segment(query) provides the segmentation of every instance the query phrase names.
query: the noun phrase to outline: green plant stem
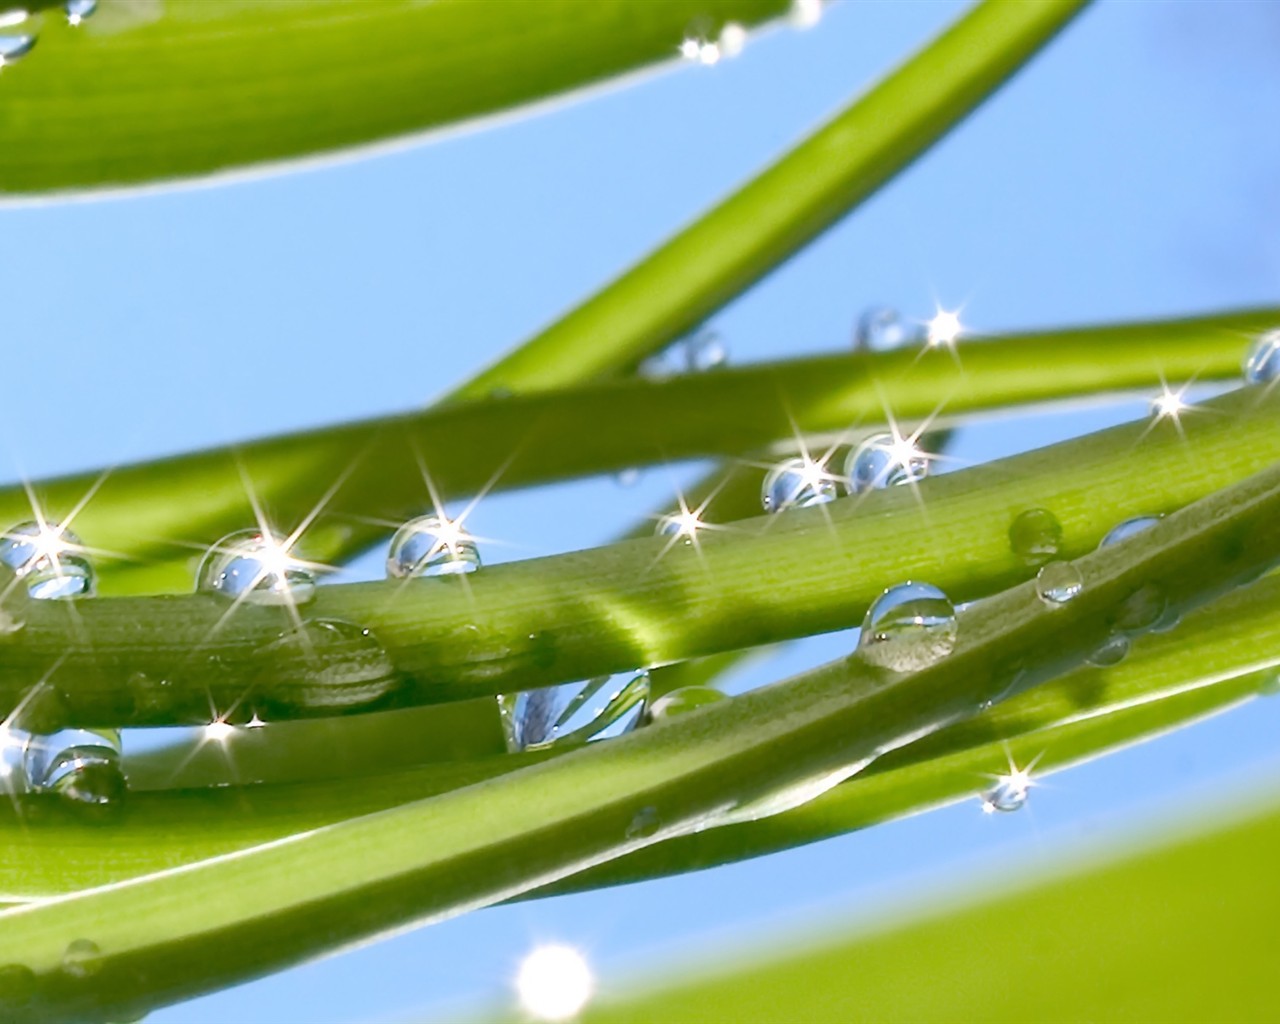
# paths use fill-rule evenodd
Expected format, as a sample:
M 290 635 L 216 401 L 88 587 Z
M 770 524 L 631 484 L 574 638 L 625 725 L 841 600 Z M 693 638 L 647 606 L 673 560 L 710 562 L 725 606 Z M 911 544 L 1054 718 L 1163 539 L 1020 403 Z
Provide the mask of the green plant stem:
M 882 423 L 887 411 L 906 423 L 943 411 L 944 418 L 1109 391 L 1158 391 L 1160 380 L 1233 378 L 1251 336 L 1280 321 L 1280 309 L 1268 308 L 1186 319 L 1051 331 L 962 344 L 957 362 L 948 352 L 899 351 L 872 355 L 837 354 L 748 366 L 661 381 L 618 381 L 481 403 L 466 403 L 119 467 L 111 472 L 79 474 L 36 483 L 32 489 L 51 521 L 75 513 L 73 527 L 89 548 L 126 557 L 123 563 L 104 554 L 103 593 L 188 589 L 197 552 L 229 533 L 257 521 L 245 479 L 285 533 L 320 514 L 304 536 L 303 551 L 319 561 L 337 562 L 366 548 L 394 524 L 433 505 L 416 456 L 420 452 L 437 493 L 448 499 L 687 457 L 744 454 L 803 432 L 839 436 L 852 428 Z M 23 487 L 0 488 L 0 522 L 31 519 L 30 499 Z
M 1036 53 L 1084 6 L 1079 0 L 989 0 L 974 7 L 915 56 L 772 165 L 579 308 L 471 382 L 460 394 L 471 398 L 508 385 L 509 374 L 517 374 L 523 386 L 554 388 L 570 382 L 576 359 L 586 358 L 592 375 L 622 370 L 693 328 L 868 197 L 959 122 Z M 610 349 L 584 352 L 583 338 L 609 337 Z
M 695 547 L 657 538 L 488 568 L 471 576 L 321 587 L 305 616 L 353 622 L 373 631 L 401 676 L 397 688 L 379 703 L 360 696 L 364 686 L 318 685 L 303 646 L 269 647 L 291 623 L 286 609 L 244 605 L 232 612 L 213 595 L 24 603 L 12 613 L 27 624 L 1 641 L 0 702 L 14 709 L 40 678 L 61 695 L 67 719 L 88 724 L 207 723 L 211 708 L 222 714 L 259 707 L 275 717 L 317 717 L 399 705 L 454 700 L 606 674 L 854 626 L 882 588 L 909 578 L 928 580 L 964 601 L 1024 580 L 1030 571 L 1009 545 L 1009 524 L 1021 511 L 1042 507 L 1052 512 L 1063 528 L 1062 553 L 1071 557 L 1091 548 L 1111 526 L 1130 515 L 1169 511 L 1270 464 L 1280 453 L 1275 423 L 1280 397 L 1247 388 L 1207 403 L 1175 423 L 1140 422 L 900 488 L 704 531 Z M 1141 458 L 1144 473 L 1133 473 L 1133 458 Z
M 956 649 L 911 675 L 884 674 L 853 657 L 656 727 L 517 771 L 495 780 L 185 868 L 16 909 L 0 914 L 0 964 L 20 964 L 35 975 L 37 999 L 21 1011 L 19 1021 L 131 1014 L 258 974 L 412 921 L 425 922 L 512 896 L 633 850 L 712 824 L 794 807 L 852 774 L 872 759 L 1076 664 L 1134 611 L 1133 595 L 1157 590 L 1169 607 L 1183 612 L 1272 566 L 1280 555 L 1280 470 L 1272 468 L 1182 509 L 1141 534 L 1077 560 L 1084 587 L 1065 607 L 1047 608 L 1029 582 L 975 605 L 959 615 Z M 90 940 L 98 951 L 88 972 L 65 972 L 62 959 L 70 941 Z

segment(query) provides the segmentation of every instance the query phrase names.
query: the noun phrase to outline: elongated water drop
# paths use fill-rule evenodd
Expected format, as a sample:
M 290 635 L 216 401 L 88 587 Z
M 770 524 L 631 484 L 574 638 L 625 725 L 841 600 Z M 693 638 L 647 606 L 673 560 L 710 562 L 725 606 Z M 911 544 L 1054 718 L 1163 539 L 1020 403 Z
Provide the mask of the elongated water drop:
M 68 23 L 73 26 L 78 26 L 86 19 L 92 16 L 98 8 L 98 0 L 65 0 L 64 9 Z
M 481 560 L 477 544 L 458 521 L 435 515 L 424 515 L 411 520 L 400 527 L 391 541 L 386 562 L 386 570 L 389 577 L 396 578 L 449 576 L 470 573 L 480 568 Z
M 845 473 L 851 494 L 862 494 L 873 490 L 917 482 L 928 475 L 929 461 L 927 454 L 917 447 L 913 441 L 884 432 L 868 438 L 851 451 L 846 461 Z
M 649 693 L 649 677 L 647 672 L 600 677 L 587 681 L 559 685 L 497 697 L 508 749 L 514 752 L 556 746 L 569 746 L 614 737 L 635 728 L 642 718 Z
M 197 573 L 197 590 L 234 600 L 266 605 L 302 605 L 314 597 L 317 582 L 311 568 L 291 553 L 286 539 L 277 534 L 247 528 L 226 536 L 206 552 Z
M 729 698 L 722 691 L 706 686 L 689 686 L 673 690 L 655 699 L 649 709 L 648 718 L 653 722 L 669 720 L 710 705 L 722 702 Z
M 1083 578 L 1078 568 L 1072 562 L 1052 561 L 1044 565 L 1037 574 L 1035 583 L 1037 594 L 1045 604 L 1054 607 L 1063 605 L 1079 594 L 1083 588 Z
M 1280 375 L 1280 328 L 1270 330 L 1259 336 L 1248 349 L 1243 365 L 1243 375 L 1247 384 L 1265 384 L 1276 380 Z
M 1158 515 L 1142 515 L 1125 520 L 1111 529 L 1103 538 L 1099 545 L 1100 548 L 1108 547 L 1126 540 L 1156 525 L 1162 517 Z
M 93 812 L 103 812 L 119 806 L 125 794 L 126 782 L 120 761 L 121 749 L 119 731 L 69 728 L 49 735 L 31 735 L 27 741 L 24 753 L 24 769 L 28 788 L 33 792 L 55 794 L 71 807 Z
M 95 589 L 95 576 L 93 566 L 82 543 L 74 533 L 55 522 L 25 522 L 10 529 L 0 536 L 0 562 L 10 567 L 26 587 L 28 595 L 35 599 L 61 599 L 92 596 Z
M 0 34 L 0 68 L 15 63 L 27 55 L 36 44 L 37 39 L 34 34 L 18 33 L 11 34 Z
M 895 308 L 884 306 L 867 308 L 859 317 L 855 328 L 854 347 L 856 351 L 869 352 L 882 352 L 904 347 L 916 340 L 917 333 Z
M 1020 772 L 1018 775 L 1002 777 L 989 789 L 982 796 L 983 809 L 985 813 L 1002 812 L 1006 813 L 1018 810 L 1026 804 L 1029 791 L 1029 784 Z
M 908 581 L 883 592 L 869 608 L 863 623 L 858 652 L 867 663 L 900 672 L 917 671 L 935 663 L 953 650 L 959 629 L 953 604 L 941 590 L 927 583 Z
M 836 482 L 821 465 L 801 456 L 788 459 L 771 469 L 762 483 L 762 506 L 766 512 L 775 513 L 794 508 L 807 507 L 832 501 L 837 497 Z
M 384 647 L 368 628 L 340 619 L 310 619 L 260 649 L 256 659 L 262 668 L 252 699 L 268 708 L 319 710 L 335 712 L 370 705 L 384 698 L 400 685 L 402 678 Z
M 1026 564 L 1033 566 L 1041 565 L 1058 555 L 1063 539 L 1063 529 L 1055 515 L 1047 509 L 1033 508 L 1024 511 L 1014 518 L 1009 529 L 1010 546 L 1014 554 Z

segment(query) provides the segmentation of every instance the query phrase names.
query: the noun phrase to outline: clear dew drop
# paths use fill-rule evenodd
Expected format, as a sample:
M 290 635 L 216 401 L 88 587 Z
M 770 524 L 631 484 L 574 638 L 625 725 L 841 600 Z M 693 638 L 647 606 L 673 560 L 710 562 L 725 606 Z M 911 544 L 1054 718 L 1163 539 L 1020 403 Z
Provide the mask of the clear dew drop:
M 918 482 L 929 474 L 929 461 L 927 455 L 908 440 L 894 438 L 891 434 L 883 433 L 868 438 L 851 451 L 846 461 L 845 472 L 850 493 L 863 494 L 869 491 Z
M 253 702 L 271 708 L 337 711 L 370 705 L 384 698 L 400 685 L 402 678 L 384 647 L 369 629 L 345 620 L 319 618 L 308 620 L 259 649 L 255 659 L 261 667 L 260 677 L 253 693 Z
M 822 466 L 804 457 L 795 457 L 786 460 L 772 468 L 763 481 L 761 494 L 762 506 L 766 512 L 775 513 L 794 508 L 808 507 L 832 501 L 837 497 L 836 483 Z
M 1280 378 L 1280 328 L 1267 331 L 1258 337 L 1248 349 L 1243 365 L 1243 377 L 1247 384 L 1266 384 Z
M 606 676 L 586 681 L 558 685 L 497 697 L 508 750 L 514 752 L 557 746 L 570 746 L 615 737 L 636 728 L 643 716 L 650 686 L 649 673 L 643 672 Z
M 38 39 L 34 34 L 22 33 L 0 33 L 0 68 L 13 64 L 25 57 L 34 47 Z
M 98 8 L 98 0 L 66 0 L 63 7 L 68 23 L 73 26 L 77 26 L 94 14 Z
M 718 331 L 705 329 L 677 341 L 642 362 L 638 370 L 640 376 L 650 380 L 662 380 L 683 374 L 693 374 L 711 371 L 726 366 L 729 360 L 729 348 Z
M 739 56 L 745 48 L 748 38 L 747 30 L 739 23 L 733 21 L 724 23 L 718 38 L 718 47 L 722 56 L 729 59 Z
M 481 567 L 481 559 L 476 542 L 459 523 L 437 515 L 425 515 L 410 520 L 398 529 L 391 541 L 386 562 L 387 575 L 392 578 L 432 577 L 460 575 L 473 572 Z
M 956 614 L 952 603 L 941 590 L 927 583 L 908 581 L 884 591 L 870 606 L 863 623 L 858 652 L 865 661 L 873 665 L 901 672 L 921 670 L 947 656 L 954 648 L 958 630 Z
M 1023 511 L 1012 520 L 1009 530 L 1010 545 L 1014 554 L 1027 565 L 1035 566 L 1042 565 L 1057 556 L 1061 548 L 1063 537 L 1063 529 L 1055 515 L 1047 509 L 1035 508 Z
M 1121 632 L 1108 636 L 1086 659 L 1087 663 L 1095 667 L 1104 668 L 1119 664 L 1128 655 L 1131 644 L 1129 638 Z
M 1263 696 L 1273 696 L 1280 695 L 1280 669 L 1273 669 L 1267 672 L 1267 673 L 1258 686 L 1258 693 Z
M 674 513 L 661 515 L 656 522 L 655 535 L 675 538 L 687 545 L 692 545 L 697 529 L 697 518 L 686 513 Z
M 1169 610 L 1169 602 L 1163 589 L 1154 583 L 1149 583 L 1137 588 L 1122 601 L 1113 616 L 1112 623 L 1115 629 L 1129 633 L 1141 633 L 1151 630 L 1163 621 Z
M 820 22 L 823 11 L 823 0 L 792 0 L 788 16 L 788 20 L 793 27 L 802 30 L 814 27 Z
M 0 1009 L 21 1009 L 30 1005 L 36 993 L 37 980 L 33 971 L 23 964 L 11 964 L 0 967 Z
M 97 943 L 83 937 L 70 942 L 64 952 L 62 959 L 62 968 L 65 973 L 76 979 L 87 979 L 99 972 L 102 966 L 102 955 Z
M 37 600 L 62 599 L 92 596 L 96 586 L 93 566 L 83 545 L 75 534 L 56 523 L 24 522 L 7 530 L 0 538 L 0 562 L 8 566 L 23 583 L 30 597 Z
M 197 572 L 197 590 L 233 600 L 265 605 L 303 605 L 315 596 L 316 580 L 312 570 L 292 554 L 284 537 L 254 529 L 247 529 L 232 533 L 221 540 L 206 553 Z
M 656 807 L 646 806 L 637 811 L 626 828 L 626 839 L 651 838 L 661 829 L 661 819 Z
M 24 751 L 23 767 L 28 789 L 33 792 L 56 795 L 68 806 L 91 812 L 103 812 L 118 807 L 124 798 L 127 786 L 121 763 L 120 735 L 117 730 L 68 728 L 51 734 L 33 734 L 27 740 Z
M 648 720 L 652 722 L 665 721 L 714 704 L 720 703 L 728 699 L 727 695 L 713 687 L 703 686 L 689 686 L 676 689 L 662 695 L 652 702 L 648 712 Z
M 1051 561 L 1042 566 L 1037 574 L 1035 584 L 1037 594 L 1044 603 L 1052 608 L 1062 606 L 1078 595 L 1083 590 L 1083 578 L 1079 570 L 1073 563 L 1064 561 Z
M 1027 803 L 1029 788 L 1025 780 L 1019 777 L 1002 777 L 982 795 L 983 810 L 988 813 L 997 812 L 1007 813 L 1019 810 Z
M 883 352 L 905 347 L 917 340 L 917 333 L 896 308 L 885 306 L 874 306 L 862 312 L 855 327 L 854 344 L 855 352 Z
M 1100 542 L 1099 547 L 1104 548 L 1124 541 L 1156 525 L 1162 517 L 1158 515 L 1142 515 L 1125 520 L 1110 530 Z

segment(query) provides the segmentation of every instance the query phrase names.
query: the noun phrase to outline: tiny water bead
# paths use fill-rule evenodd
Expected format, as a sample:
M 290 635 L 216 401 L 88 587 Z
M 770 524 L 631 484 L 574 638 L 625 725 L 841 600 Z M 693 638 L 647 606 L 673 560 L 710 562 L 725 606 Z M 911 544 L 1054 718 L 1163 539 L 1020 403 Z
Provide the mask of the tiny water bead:
M 400 685 L 401 677 L 385 648 L 368 628 L 339 619 L 309 619 L 259 650 L 257 659 L 263 668 L 253 698 L 271 707 L 333 711 L 367 706 L 385 697 Z
M 15 63 L 27 55 L 35 46 L 37 38 L 34 34 L 18 33 L 0 33 L 0 69 Z
M 873 490 L 917 482 L 926 477 L 929 471 L 929 457 L 910 440 L 882 432 L 869 438 L 851 451 L 846 461 L 845 472 L 851 494 L 863 494 Z
M 450 520 L 442 516 L 431 514 L 411 519 L 398 529 L 391 541 L 386 562 L 386 572 L 392 578 L 432 577 L 459 575 L 473 572 L 480 568 L 481 560 L 477 544 L 457 520 Z
M 1054 514 L 1047 509 L 1033 508 L 1024 511 L 1014 518 L 1009 529 L 1010 546 L 1014 554 L 1027 565 L 1038 566 L 1054 558 L 1060 551 L 1063 538 L 1063 528 Z
M 884 591 L 870 606 L 863 623 L 858 650 L 861 657 L 870 664 L 900 672 L 921 670 L 947 656 L 954 648 L 958 630 L 956 614 L 952 603 L 940 589 L 927 583 L 908 581 Z
M 916 340 L 917 333 L 895 307 L 877 306 L 866 309 L 859 317 L 855 328 L 854 347 L 857 352 L 884 352 L 904 347 Z
M 1247 384 L 1264 384 L 1273 382 L 1280 377 L 1280 328 L 1267 331 L 1256 339 L 1248 350 L 1243 365 L 1243 375 Z
M 83 937 L 70 942 L 63 953 L 62 968 L 65 973 L 76 979 L 86 979 L 99 972 L 102 967 L 102 955 L 97 943 Z
M 1142 515 L 1125 520 L 1110 530 L 1100 542 L 1099 547 L 1104 548 L 1124 541 L 1156 525 L 1162 517 L 1158 515 Z
M 636 812 L 626 830 L 626 838 L 631 839 L 649 838 L 655 835 L 661 828 L 661 819 L 656 808 L 647 805 Z
M 659 536 L 665 536 L 675 538 L 686 544 L 692 544 L 697 533 L 701 527 L 702 523 L 697 513 L 691 510 L 685 510 L 680 512 L 663 515 L 656 522 L 655 533 Z
M 618 736 L 635 728 L 642 720 L 650 689 L 649 674 L 643 671 L 632 674 L 616 674 L 586 681 L 563 684 L 498 697 L 499 710 L 508 749 L 513 752 L 557 746 L 569 746 Z
M 676 689 L 662 695 L 652 702 L 648 712 L 648 720 L 652 722 L 665 721 L 714 704 L 720 703 L 728 699 L 727 695 L 713 687 L 703 686 L 689 686 Z
M 982 795 L 982 805 L 984 813 L 1002 812 L 1007 813 L 1019 810 L 1027 803 L 1030 785 L 1024 773 L 1016 773 L 1015 775 L 1002 777 Z
M 1131 646 L 1129 638 L 1122 633 L 1116 633 L 1107 637 L 1086 659 L 1087 663 L 1095 667 L 1104 668 L 1119 664 L 1128 654 Z
M 64 10 L 68 23 L 73 26 L 77 26 L 90 17 L 98 10 L 98 0 L 68 0 L 64 5 Z
M 29 597 L 39 600 L 62 599 L 92 596 L 96 584 L 93 566 L 79 538 L 69 530 L 54 522 L 25 522 L 10 529 L 0 536 L 0 563 L 9 566 L 25 586 Z
M 729 358 L 728 346 L 716 330 L 707 329 L 681 339 L 642 362 L 638 370 L 639 376 L 652 380 L 661 380 L 683 374 L 693 374 L 711 371 L 727 365 Z
M 67 729 L 48 735 L 33 735 L 28 738 L 24 752 L 24 772 L 29 791 L 57 795 L 70 806 L 91 811 L 101 811 L 117 807 L 125 795 L 126 781 L 121 765 L 121 746 L 118 730 Z
M 789 509 L 808 507 L 832 501 L 837 497 L 836 482 L 821 465 L 803 456 L 788 459 L 772 468 L 765 477 L 762 486 L 762 505 L 765 512 L 776 513 Z
M 33 971 L 21 963 L 0 966 L 0 1009 L 22 1009 L 29 1006 L 36 994 L 37 980 Z
M 1052 561 L 1041 567 L 1037 574 L 1035 583 L 1037 594 L 1043 602 L 1051 607 L 1057 607 L 1063 605 L 1079 594 L 1083 588 L 1083 578 L 1078 568 L 1072 562 Z
M 255 529 L 245 529 L 226 536 L 206 552 L 197 573 L 197 590 L 235 600 L 264 605 L 301 605 L 314 598 L 317 580 L 310 568 L 291 553 L 286 539 L 277 534 Z

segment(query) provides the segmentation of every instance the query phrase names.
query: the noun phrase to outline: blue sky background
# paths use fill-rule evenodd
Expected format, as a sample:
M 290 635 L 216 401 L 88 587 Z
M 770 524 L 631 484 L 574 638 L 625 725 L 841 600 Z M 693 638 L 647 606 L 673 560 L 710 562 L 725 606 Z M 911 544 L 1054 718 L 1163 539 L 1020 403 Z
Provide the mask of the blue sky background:
M 840 3 L 807 33 L 782 28 L 750 41 L 743 56 L 711 68 L 685 66 L 541 115 L 384 156 L 217 188 L 186 189 L 98 202 L 0 208 L 0 256 L 8 382 L 0 413 L 0 456 L 10 453 L 10 475 L 39 476 L 416 406 L 449 388 L 591 292 L 815 124 L 962 10 L 964 3 Z M 887 302 L 918 318 L 963 303 L 963 321 L 984 332 L 1198 312 L 1280 300 L 1280 64 L 1280 13 L 1269 3 L 1124 2 L 1101 2 L 962 127 L 854 215 L 713 320 L 739 361 L 845 348 L 860 309 Z M 1280 719 L 1280 701 L 1260 701 L 1202 726 L 1057 777 L 1021 814 L 983 817 L 976 802 L 706 874 L 479 913 L 152 1015 L 156 1024 L 421 1021 L 448 1018 L 469 1001 L 504 1000 L 519 957 L 538 941 L 578 944 L 611 984 L 660 951 L 746 936 L 781 914 L 836 907 L 855 914 L 887 891 L 910 892 L 921 878 L 993 886 L 1040 855 L 1173 803 L 1209 799 L 1265 776 Z M 477 533 L 506 542 L 485 552 L 489 562 L 600 544 L 669 496 L 692 468 L 649 471 L 634 489 L 604 479 L 487 499 L 473 521 Z M 963 432 L 954 454 L 972 462 L 1143 414 L 1141 401 L 986 425 Z M 848 649 L 845 635 L 800 643 L 759 666 L 753 681 L 771 680 Z M 369 558 L 356 571 L 375 576 L 380 559 Z

